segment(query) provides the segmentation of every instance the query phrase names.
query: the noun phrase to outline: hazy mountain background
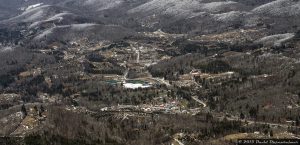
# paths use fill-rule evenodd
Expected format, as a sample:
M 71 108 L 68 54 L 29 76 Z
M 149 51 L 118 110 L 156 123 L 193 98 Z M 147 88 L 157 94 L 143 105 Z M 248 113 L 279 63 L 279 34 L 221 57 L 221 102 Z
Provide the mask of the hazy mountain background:
M 92 23 L 108 25 L 116 25 L 136 30 L 146 30 L 153 31 L 160 29 L 172 33 L 208 33 L 225 31 L 232 28 L 267 27 L 272 33 L 289 32 L 297 30 L 300 19 L 296 19 L 300 13 L 300 2 L 297 0 L 231 0 L 165 0 L 113 0 L 47 0 L 1 0 L 0 8 L 1 12 L 0 18 L 1 24 L 10 25 L 20 23 L 26 23 L 31 29 L 42 27 L 43 24 L 48 23 L 56 24 L 58 26 L 82 23 Z
M 192 145 L 221 144 L 228 138 L 224 145 L 233 144 L 231 137 L 236 134 L 252 138 L 258 136 L 263 138 L 277 135 L 287 137 L 299 137 L 300 115 L 300 62 L 300 0 L 0 0 L 0 129 L 0 135 L 19 136 L 34 142 L 40 141 L 46 144 L 51 141 L 64 142 L 69 145 L 73 143 L 106 144 L 167 144 L 184 142 Z M 142 85 L 146 88 L 131 89 L 135 85 Z

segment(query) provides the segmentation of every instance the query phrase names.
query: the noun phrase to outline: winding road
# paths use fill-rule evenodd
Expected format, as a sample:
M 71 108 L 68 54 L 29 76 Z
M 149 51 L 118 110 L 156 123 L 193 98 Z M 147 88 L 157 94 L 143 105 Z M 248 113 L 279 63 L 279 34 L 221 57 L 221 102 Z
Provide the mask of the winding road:
M 204 102 L 198 99 L 198 96 L 192 96 L 192 100 L 193 98 L 194 100 L 202 105 L 203 105 L 204 108 L 207 107 L 207 104 Z
M 272 127 L 276 127 L 289 128 L 289 127 L 291 128 L 295 128 L 300 129 L 300 126 L 292 126 L 288 124 L 274 123 L 259 121 L 255 121 L 248 119 L 241 120 L 239 117 L 226 117 L 227 120 L 232 121 L 245 121 L 249 124 L 253 124 L 268 125 Z M 194 100 L 202 105 L 203 105 L 204 108 L 207 107 L 207 104 L 204 102 L 198 99 L 198 96 L 192 96 L 192 100 L 193 98 Z M 220 120 L 224 119 L 225 117 L 225 115 L 224 115 L 221 117 L 216 117 L 217 116 L 216 113 L 212 113 L 213 115 Z

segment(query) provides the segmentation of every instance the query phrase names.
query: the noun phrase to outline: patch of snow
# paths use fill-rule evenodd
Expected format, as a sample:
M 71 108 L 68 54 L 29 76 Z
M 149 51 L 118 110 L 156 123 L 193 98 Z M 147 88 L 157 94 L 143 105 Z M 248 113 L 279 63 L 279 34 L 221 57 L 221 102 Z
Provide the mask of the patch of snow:
M 24 11 L 26 10 L 26 7 L 20 7 L 19 10 Z
M 228 7 L 232 6 L 233 5 L 238 4 L 237 2 L 229 1 L 225 1 L 221 2 L 217 2 L 205 3 L 202 7 L 202 9 L 204 9 L 210 12 L 215 12 L 220 11 L 225 8 Z
M 83 24 L 72 24 L 71 27 L 73 30 L 83 30 L 93 26 L 96 26 L 98 24 L 90 23 L 85 23 Z
M 86 5 L 93 5 L 98 7 L 98 11 L 109 9 L 119 6 L 125 1 L 121 0 L 87 0 L 83 3 Z
M 125 83 L 122 85 L 126 88 L 133 89 L 143 88 L 147 88 L 152 87 L 150 85 L 138 84 L 129 83 Z
M 300 1 L 290 0 L 278 0 L 271 2 L 258 7 L 252 10 L 253 13 L 259 13 L 272 15 L 277 16 L 291 16 L 300 15 Z
M 26 8 L 25 11 L 28 11 L 29 10 L 40 6 L 44 4 L 43 3 L 39 3 L 37 4 L 31 5 Z
M 34 13 L 28 17 L 25 18 L 24 21 L 32 21 L 42 18 L 43 16 L 44 11 L 43 10 L 39 10 L 41 11 L 38 11 Z
M 59 21 L 63 20 L 63 17 L 67 15 L 71 15 L 71 13 L 63 12 L 65 13 L 60 13 L 55 15 L 45 21 L 50 21 L 59 20 Z
M 129 10 L 128 13 L 137 13 L 139 12 L 154 13 L 154 14 L 159 13 L 169 15 L 186 16 L 193 12 L 194 11 L 199 10 L 200 4 L 200 2 L 196 0 L 157 0 L 153 0 L 133 9 Z
M 47 36 L 51 34 L 53 31 L 55 27 L 53 28 L 51 28 L 43 32 L 34 38 L 35 39 L 42 39 L 42 38 Z
M 213 16 L 215 20 L 225 22 L 233 21 L 238 19 L 242 17 L 240 16 L 243 16 L 245 13 L 237 11 L 230 11 L 230 12 L 218 14 L 214 14 Z
M 113 8 L 118 6 L 122 4 L 123 2 L 124 1 L 117 0 L 115 1 L 108 1 L 110 2 L 98 9 L 99 11 Z
M 0 52 L 8 52 L 13 51 L 13 48 L 8 46 L 9 47 L 4 47 L 0 49 Z
M 39 25 L 44 21 L 38 21 L 33 23 L 28 27 L 31 28 L 35 27 Z
M 58 20 L 56 21 L 61 22 L 64 18 L 64 16 L 69 15 L 73 15 L 71 13 L 65 12 L 64 13 L 60 13 L 55 15 L 51 17 L 46 20 L 42 21 L 38 21 L 33 23 L 28 27 L 31 28 L 32 28 L 37 26 L 41 24 L 42 23 L 47 22 L 54 21 Z
M 213 13 L 221 11 L 235 10 L 238 9 L 238 5 L 239 3 L 231 1 L 215 2 L 207 3 L 203 3 L 202 0 L 153 0 L 146 3 L 128 11 L 128 13 L 140 13 L 161 14 L 174 16 L 179 17 L 190 17 L 190 18 L 202 15 L 206 13 Z
M 93 26 L 99 25 L 97 24 L 89 23 L 85 23 L 83 24 L 76 24 L 68 25 L 56 26 L 46 30 L 41 33 L 34 38 L 35 39 L 42 39 L 44 37 L 48 36 L 53 33 L 54 30 L 60 28 L 71 28 L 71 29 L 79 31 L 84 30 Z
M 67 28 L 71 26 L 69 25 L 64 25 L 62 26 L 56 26 L 48 29 L 44 31 L 35 37 L 34 39 L 42 39 L 44 37 L 48 36 L 53 33 L 54 30 L 58 28 Z
M 262 43 L 266 45 L 270 45 L 279 46 L 284 42 L 289 40 L 293 38 L 296 35 L 293 33 L 288 33 L 284 34 L 281 34 L 273 35 L 265 37 L 262 38 L 256 41 L 256 43 Z
M 9 21 L 14 20 L 22 20 L 24 22 L 29 22 L 38 21 L 38 20 L 43 18 L 44 16 L 44 9 L 48 7 L 50 7 L 50 5 L 41 5 L 43 6 L 36 7 L 23 12 L 21 15 L 14 17 L 10 19 L 9 20 Z

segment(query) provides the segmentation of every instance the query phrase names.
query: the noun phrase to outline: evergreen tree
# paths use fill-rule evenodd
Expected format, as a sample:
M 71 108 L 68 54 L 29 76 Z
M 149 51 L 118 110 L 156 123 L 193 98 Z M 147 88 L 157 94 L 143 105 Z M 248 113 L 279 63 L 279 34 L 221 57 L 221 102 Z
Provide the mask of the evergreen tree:
M 295 125 L 298 126 L 300 125 L 299 122 L 299 118 L 296 118 Z
M 271 130 L 270 133 L 270 137 L 273 137 L 273 130 Z
M 21 108 L 21 112 L 26 116 L 28 115 L 27 112 L 25 105 L 23 104 Z
M 241 111 L 240 115 L 240 119 L 245 119 L 245 116 Z

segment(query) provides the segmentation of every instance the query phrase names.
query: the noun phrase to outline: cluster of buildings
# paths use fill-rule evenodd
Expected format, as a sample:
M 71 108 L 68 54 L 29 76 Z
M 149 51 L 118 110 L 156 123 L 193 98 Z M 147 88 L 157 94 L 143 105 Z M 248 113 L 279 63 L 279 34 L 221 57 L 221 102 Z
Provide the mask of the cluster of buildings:
M 187 113 L 187 110 L 182 110 L 180 104 L 176 101 L 171 102 L 157 105 L 147 104 L 140 105 L 136 106 L 132 105 L 119 105 L 115 106 L 107 107 L 102 108 L 101 111 L 140 111 L 149 113 L 154 112 L 174 113 Z
M 205 83 L 211 83 L 215 84 L 216 83 L 220 83 L 232 80 L 238 80 L 239 78 L 239 77 L 238 73 L 229 71 L 230 72 L 225 72 L 216 74 L 208 73 L 204 73 L 200 70 L 194 70 L 190 72 L 190 73 L 182 75 L 179 78 L 180 82 L 185 83 L 186 83 L 186 86 L 194 84 L 195 82 L 198 83 L 202 84 Z

